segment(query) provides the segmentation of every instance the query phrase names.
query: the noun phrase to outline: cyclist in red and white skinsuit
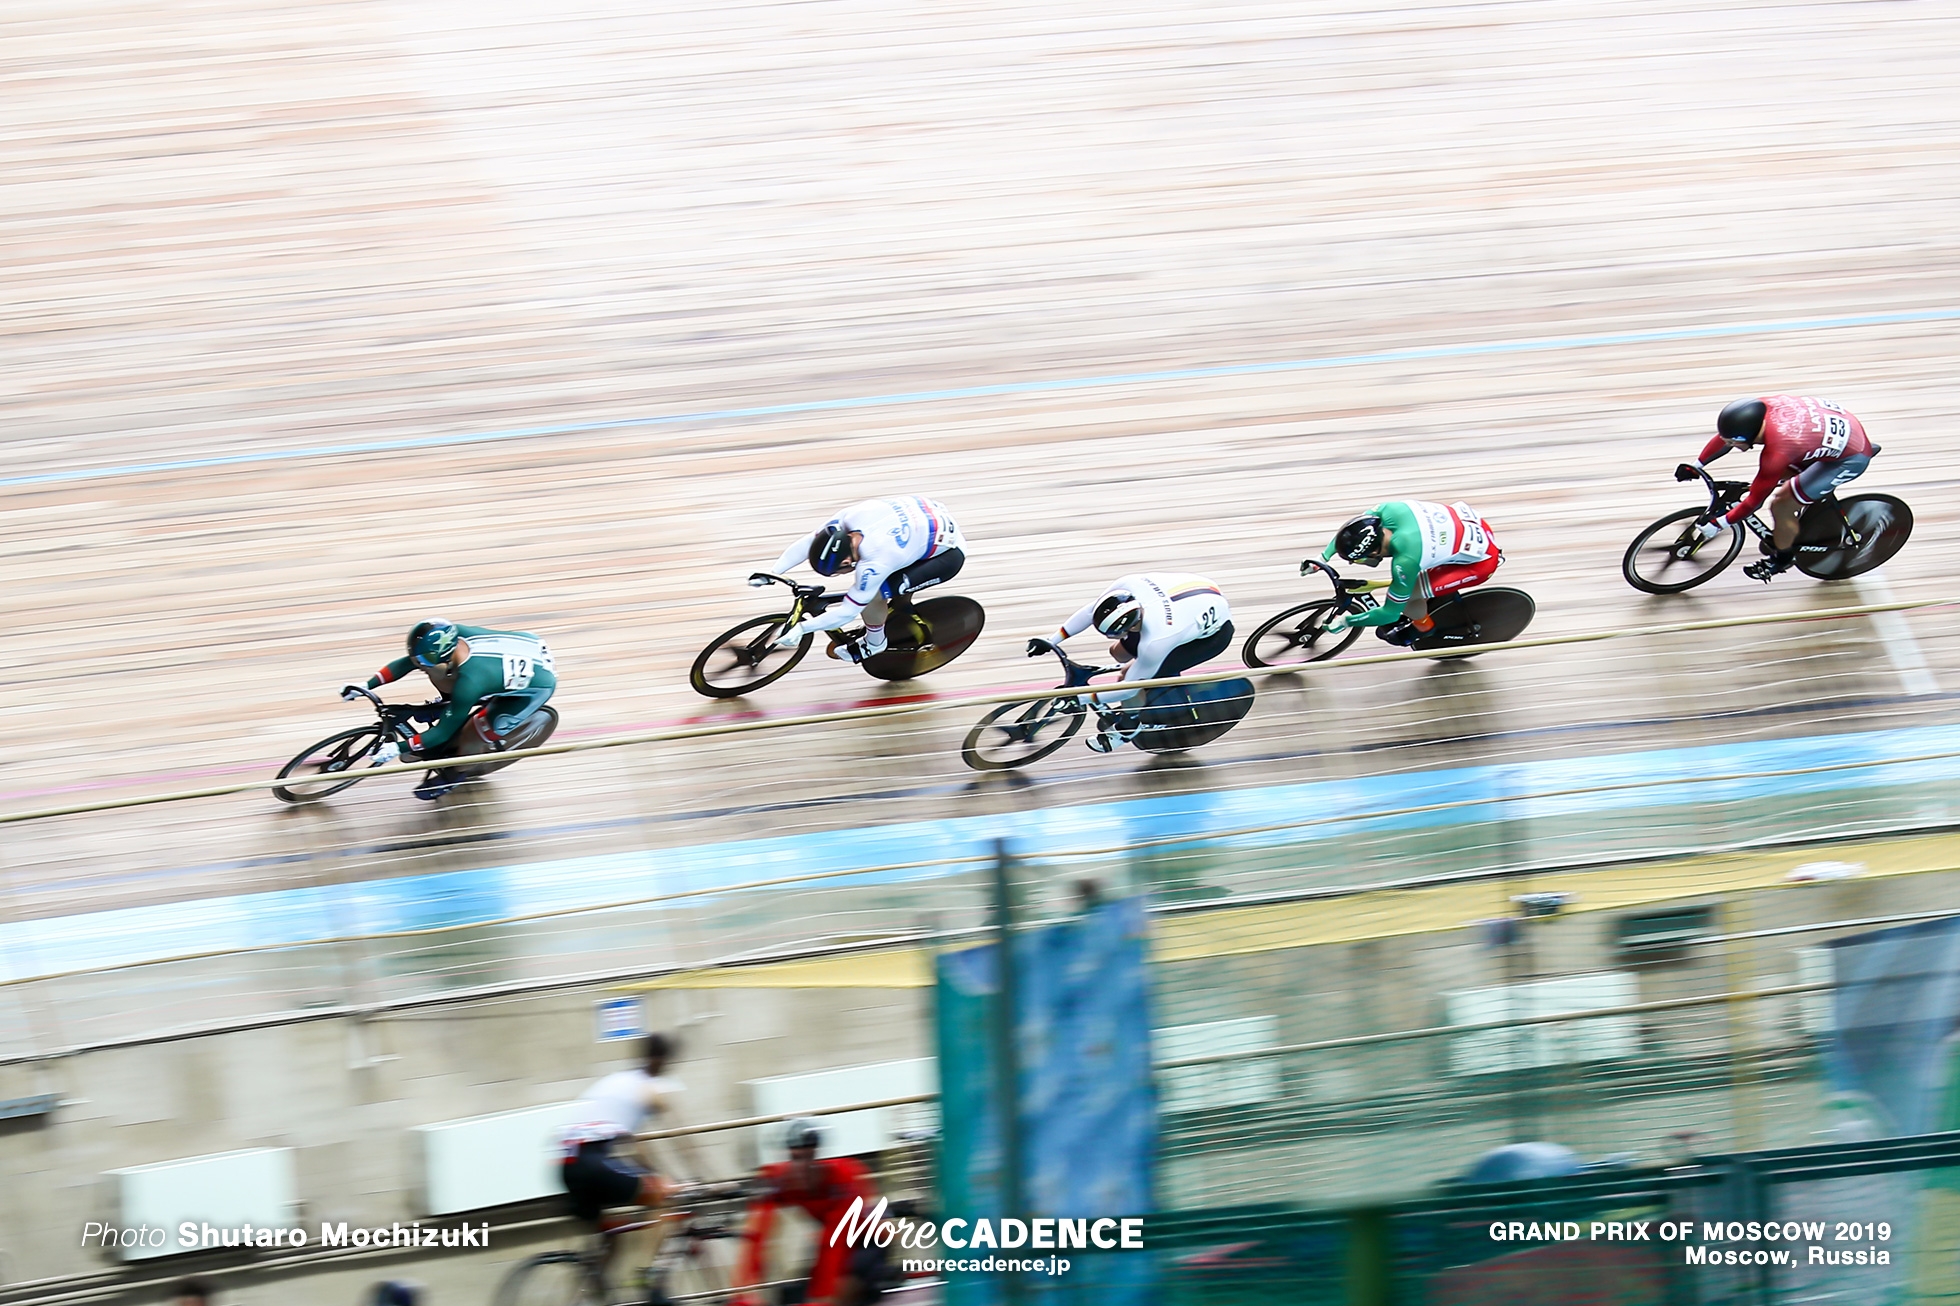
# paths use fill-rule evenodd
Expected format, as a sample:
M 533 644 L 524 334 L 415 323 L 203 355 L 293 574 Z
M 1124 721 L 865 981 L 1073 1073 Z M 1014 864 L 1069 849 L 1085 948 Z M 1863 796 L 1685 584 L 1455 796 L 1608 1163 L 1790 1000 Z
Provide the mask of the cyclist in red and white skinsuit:
M 1725 514 L 1699 528 L 1704 538 L 1713 538 L 1770 502 L 1774 524 L 1772 554 L 1744 571 L 1764 583 L 1793 564 L 1800 511 L 1862 474 L 1878 450 L 1856 417 L 1835 403 L 1815 397 L 1779 395 L 1734 400 L 1719 413 L 1716 433 L 1695 461 L 1677 466 L 1676 480 L 1696 480 L 1699 470 L 1732 449 L 1761 444 L 1759 468 L 1743 499 Z
M 749 1204 L 749 1220 L 738 1278 L 738 1287 L 749 1290 L 738 1295 L 730 1306 L 759 1303 L 753 1288 L 765 1281 L 764 1264 L 768 1237 L 777 1210 L 786 1206 L 800 1209 L 817 1223 L 816 1259 L 809 1273 L 804 1299 L 811 1306 L 848 1306 L 862 1297 L 862 1282 L 870 1276 L 870 1266 L 883 1260 L 881 1248 L 853 1248 L 842 1236 L 832 1243 L 832 1235 L 857 1199 L 862 1199 L 861 1218 L 877 1203 L 876 1186 L 868 1169 L 852 1157 L 816 1158 L 821 1132 L 812 1120 L 790 1121 L 785 1138 L 790 1160 L 763 1166 L 758 1175 L 757 1192 Z

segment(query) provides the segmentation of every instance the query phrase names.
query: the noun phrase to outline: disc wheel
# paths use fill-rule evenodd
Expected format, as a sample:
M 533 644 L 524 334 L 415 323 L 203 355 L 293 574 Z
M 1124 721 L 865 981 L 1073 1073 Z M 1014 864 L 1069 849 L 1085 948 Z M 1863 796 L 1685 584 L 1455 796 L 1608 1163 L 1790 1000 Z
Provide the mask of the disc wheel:
M 274 787 L 271 791 L 276 798 L 287 803 L 305 803 L 319 800 L 348 788 L 362 779 L 372 757 L 382 744 L 382 729 L 377 723 L 343 731 L 314 744 L 287 763 L 278 774 L 279 779 L 292 779 L 292 783 Z
M 505 737 L 503 751 L 516 751 L 542 745 L 555 731 L 560 719 L 555 708 L 545 705 L 523 721 Z M 467 772 L 461 778 L 481 778 L 515 763 L 517 759 L 501 761 L 492 761 L 464 768 L 455 768 L 460 772 Z
M 970 768 L 983 771 L 1015 769 L 1045 757 L 1060 749 L 1081 729 L 1088 712 L 1065 709 L 1062 699 L 1042 699 L 1031 703 L 1014 702 L 998 705 L 983 716 L 969 731 L 962 745 L 962 758 Z
M 1331 598 L 1301 604 L 1281 612 L 1257 628 L 1244 643 L 1242 657 L 1248 666 L 1265 667 L 1302 664 L 1331 658 L 1351 645 L 1360 635 L 1360 629 L 1351 627 L 1337 635 L 1328 635 L 1326 625 L 1339 612 L 1340 604 Z
M 870 676 L 895 682 L 912 679 L 950 663 L 974 644 L 984 627 L 985 611 L 977 601 L 961 596 L 947 595 L 912 604 L 904 615 L 894 611 L 886 629 L 894 647 L 865 660 L 861 665 Z
M 513 1268 L 499 1286 L 494 1306 L 605 1306 L 606 1294 L 592 1269 L 573 1251 L 554 1251 L 531 1256 Z
M 1704 509 L 1688 508 L 1659 519 L 1634 539 L 1623 556 L 1623 576 L 1635 588 L 1652 594 L 1676 594 L 1706 582 L 1731 564 L 1742 550 L 1744 531 L 1732 526 L 1726 535 L 1703 541 L 1692 530 Z
M 1145 707 L 1142 714 L 1146 724 L 1133 741 L 1141 751 L 1153 753 L 1183 752 L 1214 742 L 1234 728 L 1250 711 L 1256 695 L 1251 680 L 1239 679 L 1222 683 L 1218 688 L 1227 692 L 1194 699 L 1191 691 L 1185 691 L 1181 702 L 1165 703 L 1161 697 Z M 1167 696 L 1177 691 L 1154 691 L 1153 695 Z
M 1430 613 L 1436 623 L 1433 630 L 1413 641 L 1410 648 L 1431 649 L 1465 645 L 1486 645 L 1506 642 L 1519 636 L 1535 616 L 1535 601 L 1522 591 L 1505 587 L 1474 591 L 1438 604 Z M 1471 656 L 1468 651 L 1458 656 Z
M 802 660 L 814 643 L 814 636 L 806 634 L 794 647 L 778 648 L 774 642 L 788 627 L 788 613 L 751 619 L 722 634 L 699 654 L 690 668 L 689 683 L 696 692 L 711 698 L 734 698 L 761 688 L 784 676 Z
M 1799 530 L 1797 569 L 1819 580 L 1845 580 L 1873 570 L 1894 556 L 1910 537 L 1914 523 L 1912 511 L 1905 502 L 1889 494 L 1858 495 L 1840 502 L 1845 530 L 1840 528 L 1838 513 L 1809 510 Z M 1820 554 L 1806 554 L 1805 545 L 1826 543 L 1838 545 Z M 1842 543 L 1847 533 L 1855 543 Z

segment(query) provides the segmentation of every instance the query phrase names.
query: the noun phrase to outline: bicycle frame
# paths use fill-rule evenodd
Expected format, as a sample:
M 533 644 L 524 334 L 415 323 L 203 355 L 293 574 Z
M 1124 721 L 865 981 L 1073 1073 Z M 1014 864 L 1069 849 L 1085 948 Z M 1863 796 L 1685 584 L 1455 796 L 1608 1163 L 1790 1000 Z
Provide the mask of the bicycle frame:
M 1343 579 L 1333 567 L 1322 559 L 1309 557 L 1301 562 L 1301 575 L 1315 570 L 1328 577 L 1334 589 L 1334 596 L 1344 611 L 1357 612 L 1371 610 L 1379 606 L 1379 601 L 1373 597 L 1373 591 L 1388 587 L 1386 581 Z
M 1710 506 L 1703 515 L 1697 518 L 1697 523 L 1710 521 L 1739 502 L 1748 488 L 1748 482 L 1714 480 L 1704 468 L 1696 468 L 1710 495 Z M 1804 523 L 1812 511 L 1828 505 L 1836 514 L 1840 535 L 1840 545 L 1861 546 L 1865 541 L 1852 526 L 1836 495 L 1832 493 L 1801 507 L 1798 520 L 1799 535 L 1797 543 L 1801 543 Z M 1773 543 L 1774 527 L 1765 524 L 1757 513 L 1751 513 L 1736 524 L 1746 527 L 1758 540 Z M 1830 546 L 1813 546 L 1803 552 L 1826 552 Z
M 367 689 L 355 686 L 360 695 L 368 700 L 375 710 L 383 729 L 384 738 L 404 743 L 412 733 L 407 727 L 410 715 L 424 705 L 389 704 Z
M 644 1271 L 650 1283 L 661 1284 L 669 1273 L 699 1256 L 703 1243 L 740 1236 L 726 1224 L 695 1219 L 694 1212 L 685 1205 L 675 1205 L 618 1223 L 602 1225 L 581 1254 L 583 1262 L 596 1281 L 604 1283 L 603 1269 L 612 1262 L 618 1238 L 667 1224 L 678 1225 L 663 1237 Z M 730 1200 L 739 1200 L 747 1195 L 749 1185 L 739 1180 L 733 1183 L 688 1185 L 676 1191 L 671 1200 L 677 1203 Z
M 1703 468 L 1695 469 L 1708 490 L 1710 501 L 1708 508 L 1696 520 L 1698 525 L 1711 521 L 1718 515 L 1726 512 L 1742 499 L 1748 488 L 1748 483 L 1739 481 L 1717 481 Z M 1759 540 L 1773 537 L 1773 527 L 1764 524 L 1756 513 L 1751 513 L 1736 524 L 1746 526 Z
M 792 625 L 809 615 L 819 615 L 834 602 L 844 597 L 842 593 L 826 595 L 821 584 L 811 585 L 801 584 L 789 578 L 770 573 L 756 572 L 750 575 L 751 580 L 761 579 L 773 584 L 780 584 L 790 588 L 793 598 L 787 622 Z
M 1049 650 L 1061 662 L 1064 672 L 1064 683 L 1056 688 L 1064 690 L 1087 688 L 1095 677 L 1120 672 L 1122 668 L 1093 666 L 1075 661 L 1054 641 L 1046 641 Z M 1095 705 L 1089 702 L 1091 695 L 1078 694 L 1051 700 L 1063 710 L 1088 710 Z

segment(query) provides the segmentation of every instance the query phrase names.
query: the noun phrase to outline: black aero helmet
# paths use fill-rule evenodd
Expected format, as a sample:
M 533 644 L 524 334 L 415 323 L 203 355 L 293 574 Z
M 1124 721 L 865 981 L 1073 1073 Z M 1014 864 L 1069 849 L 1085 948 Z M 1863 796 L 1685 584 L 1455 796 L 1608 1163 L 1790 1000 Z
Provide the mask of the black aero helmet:
M 1373 566 L 1381 561 L 1384 533 L 1382 518 L 1373 514 L 1364 514 L 1352 518 L 1339 529 L 1335 538 L 1335 552 L 1347 561 Z
M 1717 431 L 1719 438 L 1733 445 L 1746 446 L 1755 442 L 1761 437 L 1767 415 L 1767 405 L 1759 397 L 1733 400 L 1723 408 L 1718 416 Z
M 1093 615 L 1093 625 L 1098 632 L 1112 639 L 1123 639 L 1139 628 L 1142 620 L 1142 605 L 1134 594 L 1120 590 L 1109 593 L 1099 601 Z
M 375 1286 L 369 1306 L 420 1306 L 422 1295 L 420 1286 L 412 1282 L 403 1280 L 388 1280 Z
M 831 576 L 849 568 L 853 563 L 850 533 L 841 522 L 832 521 L 817 531 L 813 537 L 808 556 L 809 563 L 813 571 L 822 576 Z
M 419 622 L 411 630 L 407 638 L 407 651 L 415 664 L 427 670 L 442 663 L 450 656 L 460 637 L 458 627 L 452 622 L 438 619 Z
M 784 1144 L 787 1149 L 792 1150 L 815 1149 L 821 1144 L 822 1131 L 816 1120 L 806 1117 L 789 1120 L 785 1125 Z

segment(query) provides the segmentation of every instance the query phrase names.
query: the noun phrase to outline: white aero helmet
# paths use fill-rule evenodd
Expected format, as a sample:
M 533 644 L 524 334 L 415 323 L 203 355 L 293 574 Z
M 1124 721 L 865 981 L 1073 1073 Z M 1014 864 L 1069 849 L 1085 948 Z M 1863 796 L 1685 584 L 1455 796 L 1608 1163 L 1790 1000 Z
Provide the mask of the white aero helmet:
M 1142 619 L 1142 604 L 1135 595 L 1127 591 L 1118 590 L 1106 595 L 1098 604 L 1094 612 L 1093 625 L 1100 634 L 1113 639 L 1125 638 L 1140 627 Z

